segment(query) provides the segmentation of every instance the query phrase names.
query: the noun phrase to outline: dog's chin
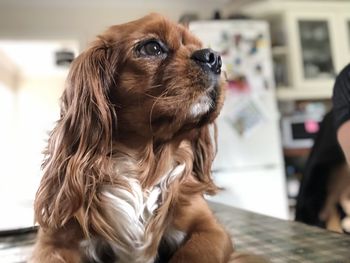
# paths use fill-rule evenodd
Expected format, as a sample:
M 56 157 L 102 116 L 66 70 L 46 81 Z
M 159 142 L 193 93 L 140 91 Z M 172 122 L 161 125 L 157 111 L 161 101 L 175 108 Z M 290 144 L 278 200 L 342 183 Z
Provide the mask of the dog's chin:
M 215 115 L 216 112 L 220 111 L 219 103 L 221 94 L 221 89 L 218 81 L 212 81 L 209 86 L 203 94 L 197 98 L 191 106 L 189 112 L 189 118 L 192 119 L 196 120 L 210 117 L 211 115 Z
M 221 98 L 218 94 L 218 91 L 213 92 L 204 94 L 191 103 L 190 107 L 183 107 L 188 110 L 179 115 L 171 116 L 161 116 L 153 121 L 153 131 L 157 131 L 152 135 L 156 138 L 162 141 L 172 139 L 176 137 L 183 138 L 188 136 L 192 137 L 194 131 L 198 131 L 198 129 L 214 121 L 218 115 L 220 111 L 221 107 Z
M 213 113 L 217 110 L 218 104 L 217 98 L 218 96 L 218 91 L 214 89 L 201 96 L 195 101 L 190 108 L 189 117 L 195 119 L 200 119 L 204 116 L 209 115 Z
M 214 107 L 213 105 L 214 103 L 212 99 L 206 95 L 202 95 L 190 108 L 189 115 L 189 119 L 199 119 L 203 116 L 207 115 L 210 111 L 212 111 Z
M 186 134 L 187 132 L 191 132 L 191 130 L 196 130 L 201 127 L 211 123 L 216 119 L 219 114 L 220 110 L 222 106 L 222 95 L 220 89 L 216 87 L 212 87 L 214 88 L 210 89 L 196 100 L 191 106 L 182 127 L 176 134 Z

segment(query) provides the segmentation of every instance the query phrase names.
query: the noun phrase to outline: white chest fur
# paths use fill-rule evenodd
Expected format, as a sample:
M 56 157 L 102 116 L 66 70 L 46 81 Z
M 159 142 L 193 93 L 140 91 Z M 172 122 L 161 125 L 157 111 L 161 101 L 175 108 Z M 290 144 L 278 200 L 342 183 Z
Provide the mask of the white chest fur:
M 157 209 L 164 199 L 170 184 L 175 180 L 181 177 L 185 168 L 185 164 L 181 164 L 171 169 L 163 176 L 157 184 L 150 189 L 142 189 L 138 179 L 127 177 L 127 175 L 122 175 L 125 182 L 129 189 L 125 189 L 118 187 L 107 186 L 103 188 L 102 193 L 105 205 L 104 209 L 109 223 L 113 229 L 118 241 L 109 244 L 118 258 L 117 263 L 146 263 L 154 261 L 154 257 L 150 258 L 145 258 L 145 251 L 152 241 L 152 233 L 146 233 L 146 229 L 147 225 Z M 95 251 L 95 246 L 93 241 L 86 243 L 86 240 L 84 246 L 89 258 L 93 258 L 95 262 L 102 262 L 98 257 Z

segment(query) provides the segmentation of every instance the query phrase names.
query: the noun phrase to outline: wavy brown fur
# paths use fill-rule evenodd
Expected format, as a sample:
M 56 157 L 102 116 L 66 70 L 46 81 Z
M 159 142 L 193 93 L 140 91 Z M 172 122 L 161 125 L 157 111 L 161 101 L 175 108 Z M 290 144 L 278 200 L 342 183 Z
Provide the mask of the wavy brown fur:
M 223 90 L 218 82 L 210 111 L 196 116 L 189 116 L 190 108 L 202 96 L 207 96 L 206 87 L 210 81 L 206 73 L 190 59 L 192 52 L 201 48 L 201 43 L 183 27 L 175 24 L 156 14 L 152 14 L 139 20 L 110 28 L 73 62 L 61 101 L 61 116 L 50 135 L 43 165 L 44 174 L 35 199 L 35 215 L 41 229 L 31 262 L 92 262 L 82 248 L 85 241 L 100 240 L 89 245 L 97 247 L 99 243 L 113 254 L 113 246 L 122 247 L 125 239 L 113 226 L 112 221 L 119 220 L 109 215 L 105 205 L 109 202 L 103 194 L 103 189 L 107 186 L 132 192 L 131 186 L 124 177 L 136 178 L 143 190 L 152 189 L 174 166 L 185 165 L 181 175 L 169 184 L 158 200 L 159 206 L 145 227 L 145 240 L 152 240 L 145 251 L 145 257 L 156 258 L 162 236 L 169 227 L 174 227 L 186 234 L 186 239 L 170 262 L 184 262 L 184 256 L 190 260 L 185 262 L 203 262 L 203 253 L 208 255 L 208 262 L 228 262 L 232 247 L 229 237 L 215 219 L 203 199 L 203 193 L 213 194 L 218 190 L 211 177 L 211 166 L 215 153 L 208 126 L 216 119 L 223 103 Z M 164 59 L 145 59 L 137 54 L 137 46 L 146 37 L 158 37 L 173 51 Z M 117 254 L 110 257 L 113 262 L 118 258 Z

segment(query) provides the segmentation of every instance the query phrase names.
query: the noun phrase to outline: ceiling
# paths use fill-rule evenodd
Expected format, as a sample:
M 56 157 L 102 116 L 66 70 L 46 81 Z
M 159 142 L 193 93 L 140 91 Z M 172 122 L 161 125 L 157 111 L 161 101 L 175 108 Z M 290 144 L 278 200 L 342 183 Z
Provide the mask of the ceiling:
M 223 5 L 234 1 L 236 0 L 175 0 L 130 0 L 126 1 L 122 0 L 59 0 L 61 1 L 53 0 L 0 0 L 0 5 L 21 6 L 25 5 L 26 6 L 107 6 L 105 5 L 112 6 L 130 6 L 130 5 L 134 6 L 139 4 L 142 5 L 146 4 L 149 5 L 164 5 L 184 3 L 194 2 L 195 3 L 214 3 L 219 5 Z M 237 0 L 235 1 L 241 1 Z

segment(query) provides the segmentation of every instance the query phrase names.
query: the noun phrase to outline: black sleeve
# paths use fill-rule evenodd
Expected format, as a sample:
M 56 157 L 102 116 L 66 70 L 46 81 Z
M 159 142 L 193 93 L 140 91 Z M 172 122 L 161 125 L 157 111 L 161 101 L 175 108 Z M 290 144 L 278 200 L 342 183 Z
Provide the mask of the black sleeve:
M 334 85 L 333 92 L 333 98 L 332 96 L 333 104 L 334 122 L 337 130 L 345 121 L 350 120 L 350 64 L 348 64 L 340 73 L 337 77 Z
M 327 196 L 327 186 L 332 170 L 340 165 L 345 163 L 345 157 L 337 141 L 336 132 L 334 125 L 334 113 L 331 111 L 325 115 L 323 120 L 320 125 L 320 128 L 315 138 L 314 144 L 312 148 L 304 169 L 298 196 L 296 208 L 295 220 L 320 227 L 325 227 L 324 223 L 320 220 L 319 215 L 325 203 Z

